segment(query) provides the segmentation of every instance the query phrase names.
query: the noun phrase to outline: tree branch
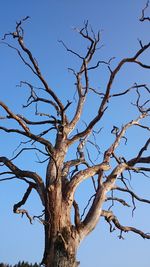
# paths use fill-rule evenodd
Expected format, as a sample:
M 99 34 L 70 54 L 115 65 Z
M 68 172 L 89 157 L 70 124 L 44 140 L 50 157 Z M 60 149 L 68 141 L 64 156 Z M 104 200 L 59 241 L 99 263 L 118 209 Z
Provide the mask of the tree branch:
M 18 115 L 16 115 L 11 111 L 10 110 L 4 103 L 0 101 L 0 106 L 9 114 L 10 118 L 12 118 L 18 122 L 19 124 L 23 129 L 24 131 L 25 129 L 25 132 L 29 133 L 30 130 L 29 129 L 26 125 L 21 119 Z
M 136 119 L 131 121 L 123 126 L 120 132 L 119 133 L 119 128 L 118 131 L 116 134 L 116 138 L 114 142 L 105 152 L 104 156 L 104 160 L 107 162 L 109 162 L 110 158 L 111 154 L 112 156 L 115 150 L 118 146 L 119 145 L 121 140 L 124 136 L 124 135 L 128 128 L 134 125 L 139 125 L 139 121 L 144 118 L 147 117 L 147 113 L 143 113 Z
M 43 204 L 45 201 L 45 188 L 42 178 L 35 172 L 27 171 L 19 169 L 16 165 L 11 162 L 8 158 L 4 157 L 0 157 L 0 162 L 4 164 L 8 169 L 12 171 L 13 174 L 20 179 L 21 178 L 26 178 L 24 177 L 31 178 L 36 184 L 36 189 L 39 194 L 40 197 Z
M 131 91 L 133 89 L 142 88 L 146 88 L 144 89 L 148 90 L 149 94 L 150 92 L 150 91 L 146 85 L 147 84 L 138 84 L 140 85 L 136 84 L 130 87 L 124 91 L 123 92 L 110 95 L 110 99 L 112 97 L 116 97 L 124 95 Z
M 116 227 L 118 229 L 122 231 L 123 232 L 133 232 L 139 235 L 143 238 L 146 239 L 150 239 L 150 234 L 147 234 L 140 230 L 133 227 L 127 226 L 125 226 L 121 225 L 118 219 L 113 213 L 114 212 L 110 211 L 102 210 L 101 212 L 101 216 L 104 217 L 109 224 L 112 222 L 113 222 L 113 223 Z
M 10 129 L 0 126 L 0 130 L 2 130 L 8 133 L 17 133 L 21 135 L 23 135 L 29 138 L 46 146 L 51 154 L 53 154 L 54 149 L 53 148 L 52 144 L 47 140 L 37 135 L 34 135 L 34 134 L 30 132 L 26 132 L 16 129 Z
M 7 43 L 6 44 L 10 47 L 14 49 L 18 52 L 19 56 L 27 66 L 31 69 L 33 73 L 37 76 L 44 86 L 46 92 L 52 97 L 59 107 L 61 111 L 61 115 L 62 115 L 64 108 L 63 104 L 55 93 L 48 85 L 42 74 L 37 62 L 37 61 L 33 56 L 31 52 L 26 46 L 24 42 L 24 31 L 22 27 L 22 24 L 26 19 L 23 19 L 16 23 L 16 27 L 15 32 L 10 32 L 12 33 L 5 34 L 3 40 L 5 40 L 7 36 L 11 36 L 12 38 L 17 39 L 19 45 L 21 49 L 25 54 L 28 58 L 30 63 L 26 62 L 21 53 L 17 48 L 13 47 Z M 28 20 L 28 17 L 26 17 L 27 18 Z
M 76 83 L 78 95 L 79 98 L 75 114 L 72 120 L 69 124 L 68 127 L 69 133 L 73 130 L 79 120 L 80 119 L 84 104 L 86 96 L 88 92 L 89 86 L 89 82 L 88 71 L 93 67 L 89 68 L 88 69 L 88 65 L 91 61 L 96 51 L 97 45 L 98 44 L 100 40 L 100 36 L 99 31 L 96 37 L 95 33 L 94 35 L 92 30 L 93 37 L 89 36 L 88 22 L 86 22 L 81 30 L 78 30 L 76 29 L 78 32 L 83 38 L 88 40 L 89 44 L 89 46 L 86 55 L 83 57 L 76 53 L 66 47 L 66 49 L 79 57 L 82 61 L 82 63 L 79 71 L 77 74 L 74 72 L 76 79 Z M 85 82 L 85 86 L 82 85 L 82 76 Z M 98 64 L 94 67 L 93 68 L 95 68 L 99 66 L 99 63 L 96 63 Z
M 115 197 L 107 197 L 105 201 L 112 201 L 112 207 L 114 205 L 114 201 L 116 201 L 120 203 L 124 206 L 130 207 L 130 205 L 123 199 Z
M 126 188 L 118 187 L 119 186 L 115 186 L 111 189 L 121 191 L 121 192 L 125 192 L 130 194 L 132 198 L 134 198 L 139 201 L 145 203 L 150 204 L 150 200 L 142 198 L 141 198 L 132 191 Z
M 148 0 L 145 6 L 142 10 L 141 18 L 139 19 L 141 22 L 146 21 L 144 20 L 150 21 L 150 17 L 145 17 L 145 12 L 146 10 L 149 6 L 149 0 Z
M 84 170 L 82 170 L 78 172 L 73 176 L 66 189 L 66 198 L 72 205 L 74 193 L 77 187 L 81 182 L 90 177 L 95 175 L 96 174 L 101 170 L 106 171 L 110 169 L 110 167 L 107 163 L 103 162 L 103 163 L 90 167 L 89 167 Z
M 26 107 L 28 106 L 32 103 L 41 102 L 49 104 L 53 106 L 57 112 L 57 114 L 60 114 L 60 109 L 58 105 L 53 101 L 52 100 L 36 96 L 38 95 L 36 94 L 34 88 L 35 90 L 35 87 L 30 83 L 25 81 L 21 81 L 19 86 L 21 87 L 23 85 L 27 85 L 30 90 L 30 95 L 28 99 L 27 104 L 27 105 L 23 107 Z M 36 89 L 40 89 L 38 88 L 36 88 Z
M 135 63 L 139 64 L 139 62 L 137 60 L 138 57 L 142 54 L 150 47 L 150 43 L 148 43 L 140 48 L 133 57 L 127 58 L 122 59 L 115 69 L 111 72 L 109 80 L 107 84 L 106 90 L 102 101 L 99 107 L 98 112 L 94 119 L 91 120 L 89 124 L 85 130 L 73 136 L 70 140 L 70 144 L 74 142 L 80 138 L 82 138 L 86 136 L 90 133 L 92 129 L 102 117 L 104 113 L 107 108 L 107 104 L 109 100 L 110 96 L 110 93 L 114 80 L 122 67 L 127 63 Z M 140 64 L 142 68 L 148 67 L 143 64 Z
M 25 204 L 32 190 L 32 186 L 30 184 L 29 186 L 23 197 L 21 201 L 20 201 L 16 204 L 15 204 L 13 208 L 13 212 L 18 214 L 22 214 L 22 218 L 24 214 L 26 215 L 32 225 L 32 219 L 27 210 L 23 209 L 20 209 L 18 208 Z

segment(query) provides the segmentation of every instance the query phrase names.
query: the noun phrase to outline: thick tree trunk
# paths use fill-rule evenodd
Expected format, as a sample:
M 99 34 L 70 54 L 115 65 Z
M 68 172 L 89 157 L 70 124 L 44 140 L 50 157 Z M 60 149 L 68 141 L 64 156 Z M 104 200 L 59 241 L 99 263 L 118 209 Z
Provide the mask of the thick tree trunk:
M 76 259 L 76 254 L 80 241 L 79 235 L 77 231 L 71 222 L 70 215 L 70 208 L 67 202 L 62 199 L 62 197 L 59 183 L 54 183 L 47 191 L 45 210 L 45 249 L 42 263 L 47 267 L 76 267 L 79 265 Z
M 78 243 L 77 239 L 74 234 L 74 228 L 72 232 L 69 225 L 67 228 L 67 226 L 58 231 L 55 235 L 53 231 L 54 229 L 53 227 L 45 226 L 45 248 L 44 255 L 42 263 L 43 264 L 47 267 L 75 267 L 79 266 L 79 262 L 76 261 L 76 254 L 79 243 Z M 49 235 L 50 232 L 50 237 Z
M 57 236 L 57 237 L 53 244 L 53 241 L 48 251 L 45 253 L 44 258 L 43 264 L 47 267 L 76 267 L 80 264 L 76 261 L 76 250 L 73 246 L 72 248 L 72 244 L 69 245 L 69 248 L 65 247 L 64 241 L 61 236 Z
M 58 135 L 57 140 L 57 146 L 55 146 L 55 152 L 52 157 L 56 160 L 51 159 L 49 163 L 47 168 L 46 179 L 45 204 L 45 249 L 43 258 L 42 263 L 47 267 L 76 267 L 80 264 L 76 260 L 76 254 L 78 246 L 80 242 L 79 234 L 76 228 L 72 225 L 70 216 L 71 210 L 71 206 L 67 200 L 63 196 L 63 178 L 62 174 L 63 164 L 67 148 L 64 141 L 62 147 L 61 143 L 62 139 L 62 135 Z

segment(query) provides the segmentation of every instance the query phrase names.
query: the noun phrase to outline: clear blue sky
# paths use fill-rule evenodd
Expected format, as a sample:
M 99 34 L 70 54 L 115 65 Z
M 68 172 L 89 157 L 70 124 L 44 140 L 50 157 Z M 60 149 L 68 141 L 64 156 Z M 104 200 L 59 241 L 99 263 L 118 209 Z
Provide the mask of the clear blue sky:
M 28 15 L 32 18 L 25 26 L 25 30 L 26 42 L 33 52 L 38 61 L 45 76 L 49 83 L 64 100 L 65 102 L 70 94 L 73 95 L 74 85 L 74 81 L 72 76 L 67 70 L 68 67 L 72 67 L 77 68 L 78 60 L 74 57 L 66 52 L 58 42 L 61 38 L 68 46 L 77 51 L 84 51 L 84 43 L 72 29 L 83 25 L 83 21 L 88 19 L 94 30 L 101 30 L 102 34 L 102 39 L 101 43 L 105 46 L 98 51 L 97 58 L 106 61 L 115 56 L 114 66 L 123 57 L 131 56 L 136 52 L 139 47 L 138 38 L 142 39 L 147 43 L 149 36 L 149 23 L 141 24 L 138 19 L 142 8 L 146 1 L 142 0 L 128 0 L 124 1 L 116 0 L 111 1 L 99 0 L 46 0 L 42 1 L 38 0 L 0 0 L 0 36 L 7 32 L 14 30 L 15 22 L 20 19 Z M 23 219 L 12 213 L 12 208 L 13 204 L 19 201 L 26 187 L 23 183 L 12 181 L 0 184 L 0 262 L 15 264 L 20 260 L 24 260 L 30 262 L 40 262 L 43 251 L 43 232 L 42 225 L 36 221 L 31 226 L 25 217 Z M 81 267 L 97 267 L 101 266 L 106 267 L 149 267 L 149 255 L 150 241 L 145 240 L 133 234 L 124 234 L 125 240 L 120 240 L 116 237 L 120 232 L 109 234 L 109 228 L 102 220 L 97 227 L 95 231 L 86 238 L 81 245 L 78 254 L 78 258 L 81 262 Z M 27 94 L 27 90 L 15 88 L 20 80 L 27 80 L 34 83 L 34 78 L 30 72 L 21 64 L 14 51 L 10 50 L 2 45 L 0 47 L 0 99 L 4 101 L 18 114 Z M 149 223 L 150 217 L 150 210 L 148 206 L 138 205 L 138 209 L 135 213 L 135 218 L 132 218 L 131 212 L 126 209 L 121 207 L 117 211 L 121 219 L 122 224 L 134 225 L 148 232 L 150 229 Z M 133 67 L 125 67 L 115 82 L 114 91 L 117 87 L 120 90 L 125 89 L 130 86 L 135 82 L 150 83 L 148 71 L 141 71 L 139 68 Z M 132 116 L 135 117 L 136 113 L 134 109 L 129 112 L 125 101 L 116 107 L 116 102 L 114 101 L 111 107 L 111 112 L 106 115 L 106 120 L 104 125 L 110 133 L 113 124 L 119 124 L 120 126 Z M 0 133 L 0 145 L 1 155 L 11 156 L 11 150 L 15 148 L 19 140 L 14 139 Z M 149 196 L 150 185 L 148 179 L 139 176 L 136 179 L 135 188 L 139 194 L 144 190 L 144 197 Z M 20 167 L 34 169 L 44 176 L 44 171 L 30 157 L 24 157 L 17 161 Z M 37 195 L 33 194 L 26 205 L 32 215 L 39 214 L 42 209 Z M 93 84 L 99 88 L 103 87 L 108 77 L 108 72 L 103 74 L 103 70 L 98 70 L 91 78 Z M 139 140 L 137 135 L 131 131 L 131 139 L 128 145 L 129 153 L 124 149 L 123 153 L 130 157 L 134 156 L 136 153 L 135 145 L 139 144 Z M 106 143 L 107 148 L 113 138 L 108 136 L 108 140 L 103 140 L 102 144 Z M 142 57 L 145 63 L 150 55 L 150 54 Z M 146 136 L 141 136 L 141 142 L 144 143 Z M 124 99 L 128 102 L 134 100 L 127 97 Z M 89 111 L 85 111 L 85 118 L 89 115 Z M 93 112 L 98 102 L 94 102 Z

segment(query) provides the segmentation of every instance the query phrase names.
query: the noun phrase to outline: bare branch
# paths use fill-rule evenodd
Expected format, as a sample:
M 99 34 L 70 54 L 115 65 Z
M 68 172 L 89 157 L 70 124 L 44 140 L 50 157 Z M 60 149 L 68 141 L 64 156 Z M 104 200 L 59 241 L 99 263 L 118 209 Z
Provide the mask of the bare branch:
M 63 172 L 63 176 L 67 177 L 68 174 L 71 167 L 76 167 L 80 165 L 81 164 L 85 164 L 85 162 L 84 158 L 80 158 L 72 160 L 71 160 L 64 163 Z
M 88 23 L 85 23 L 83 28 L 80 30 L 78 30 L 76 29 L 81 36 L 85 39 L 87 39 L 90 45 L 88 47 L 86 55 L 83 57 L 75 53 L 81 60 L 82 58 L 82 63 L 79 71 L 76 75 L 74 71 L 74 73 L 76 78 L 76 84 L 79 98 L 78 103 L 75 114 L 71 122 L 69 123 L 68 128 L 69 133 L 73 130 L 79 120 L 80 119 L 84 104 L 86 95 L 88 91 L 89 87 L 89 83 L 88 70 L 98 67 L 99 63 L 100 65 L 100 60 L 95 67 L 90 67 L 89 69 L 88 65 L 91 61 L 96 51 L 97 45 L 99 43 L 100 39 L 99 32 L 98 34 L 93 36 L 93 39 L 89 34 Z M 82 81 L 82 76 L 84 77 L 85 85 L 86 86 L 83 86 Z M 73 52 L 72 50 L 69 51 Z M 92 33 L 93 35 L 93 30 Z
M 11 176 L 13 177 L 4 178 L 0 179 L 0 182 L 5 181 L 12 180 L 16 178 L 16 176 Z
M 0 162 L 4 164 L 8 169 L 12 171 L 13 174 L 20 179 L 30 178 L 34 181 L 36 185 L 36 189 L 39 194 L 40 197 L 43 204 L 45 201 L 45 196 L 44 198 L 45 192 L 44 194 L 45 188 L 42 178 L 35 172 L 22 170 L 20 169 L 7 158 L 5 157 L 0 157 Z
M 148 89 L 150 93 L 150 90 L 147 88 L 146 84 L 142 84 L 138 85 L 136 84 L 130 87 L 124 91 L 123 92 L 110 95 L 110 99 L 112 97 L 116 97 L 124 95 L 131 91 L 133 89 L 141 88 L 145 88 L 147 90 Z
M 8 167 L 12 172 L 13 173 L 17 176 L 15 177 L 27 177 L 32 179 L 38 184 L 44 183 L 43 182 L 40 176 L 34 172 L 22 170 L 20 169 L 7 158 L 5 157 L 0 157 L 0 162 L 3 163 L 4 163 L 4 165 Z
M 52 154 L 53 152 L 53 147 L 51 143 L 47 140 L 37 135 L 34 135 L 34 134 L 30 132 L 26 132 L 16 129 L 10 129 L 3 127 L 0 126 L 0 130 L 2 130 L 8 133 L 19 133 L 17 134 L 23 135 L 31 139 L 44 145 L 48 148 L 49 152 L 51 151 Z
M 91 120 L 89 124 L 85 130 L 79 133 L 70 139 L 70 143 L 72 143 L 76 141 L 77 139 L 82 138 L 90 133 L 92 129 L 102 117 L 104 113 L 107 108 L 107 104 L 110 97 L 110 93 L 112 86 L 113 83 L 116 76 L 119 72 L 122 67 L 127 63 L 135 63 L 139 64 L 139 62 L 137 60 L 138 57 L 142 54 L 150 47 L 150 43 L 148 43 L 138 50 L 134 56 L 129 58 L 126 58 L 122 59 L 115 69 L 111 72 L 109 80 L 107 84 L 106 90 L 102 101 L 99 107 L 98 113 L 93 120 Z M 141 65 L 141 67 L 146 67 L 145 65 Z
M 129 167 L 129 168 L 133 166 L 138 163 L 150 163 L 150 157 L 141 157 L 144 152 L 145 151 L 146 151 L 150 143 L 150 137 L 146 142 L 145 144 L 140 150 L 137 156 L 134 158 L 128 161 L 127 164 Z
M 43 84 L 45 88 L 46 92 L 48 92 L 56 102 L 62 111 L 64 108 L 61 102 L 52 89 L 50 88 L 49 87 L 47 83 L 43 77 L 39 68 L 37 64 L 37 62 L 34 58 L 31 52 L 25 45 L 22 38 L 19 35 L 18 40 L 18 42 L 23 51 L 27 54 L 31 62 L 32 63 L 36 73 L 39 78 Z
M 16 204 L 15 204 L 13 208 L 13 212 L 18 214 L 22 214 L 22 216 L 25 214 L 29 220 L 32 225 L 32 219 L 27 210 L 23 209 L 20 209 L 18 208 L 25 204 L 32 190 L 32 186 L 30 184 L 29 186 L 23 197 L 21 201 L 20 201 Z
M 21 52 L 16 48 L 12 46 L 7 43 L 6 44 L 10 47 L 16 50 L 20 57 L 24 63 L 26 65 L 31 69 L 33 73 L 37 76 L 44 86 L 46 92 L 52 97 L 59 107 L 61 111 L 64 110 L 64 107 L 60 100 L 53 90 L 49 87 L 41 72 L 36 59 L 33 56 L 31 52 L 26 46 L 24 42 L 24 31 L 22 27 L 22 22 L 23 24 L 24 20 L 20 20 L 20 21 L 16 23 L 16 31 L 12 33 L 6 34 L 4 36 L 3 40 L 5 40 L 5 39 L 8 35 L 13 37 L 13 38 L 17 39 L 19 45 L 21 49 L 25 54 L 28 58 L 30 63 L 27 62 L 21 54 Z
M 22 106 L 24 107 L 28 107 L 28 106 L 33 103 L 40 102 L 47 103 L 53 106 L 57 112 L 57 114 L 60 114 L 60 110 L 58 105 L 53 101 L 52 101 L 49 99 L 38 97 L 37 94 L 36 94 L 34 89 L 35 87 L 30 83 L 25 81 L 21 81 L 19 86 L 21 87 L 23 85 L 27 85 L 30 90 L 30 95 L 27 102 L 27 105 Z M 36 89 L 40 89 L 38 88 L 36 88 Z
M 112 201 L 112 202 L 116 201 L 120 203 L 124 206 L 130 207 L 130 205 L 124 200 L 120 198 L 114 197 L 107 197 L 105 201 Z
M 17 121 L 21 127 L 25 130 L 25 132 L 29 133 L 29 129 L 23 121 L 16 115 L 11 111 L 10 110 L 3 102 L 0 102 L 0 106 L 8 113 L 10 117 Z
M 115 167 L 113 171 L 109 174 L 106 180 L 103 184 L 106 190 L 108 191 L 112 189 L 113 188 L 117 178 L 118 177 L 122 174 L 124 170 L 129 170 L 131 166 L 132 167 L 137 163 L 150 163 L 150 157 L 142 157 L 144 158 L 139 158 L 137 161 L 137 158 L 135 158 L 126 163 L 126 162 L 121 163 L 116 166 L 118 167 Z
M 62 44 L 65 49 L 69 52 L 75 55 L 81 59 L 83 59 L 81 60 L 85 59 L 76 52 L 71 49 L 69 49 L 65 43 L 61 40 L 58 40 L 58 42 Z
M 93 196 L 94 198 L 96 194 L 95 194 L 91 196 L 88 201 L 87 205 L 85 207 L 81 216 L 81 222 L 84 216 L 86 211 L 90 204 L 92 199 L 93 199 Z
M 16 51 L 23 63 L 36 75 L 37 75 L 34 69 L 25 59 L 20 51 L 20 50 L 6 42 L 3 42 L 1 43 Z
M 141 22 L 146 21 L 144 20 L 150 21 L 150 17 L 145 17 L 145 12 L 146 10 L 149 6 L 149 0 L 148 0 L 145 6 L 142 10 L 141 18 L 139 19 Z
M 9 160 L 12 161 L 18 157 L 18 156 L 22 154 L 23 151 L 29 151 L 30 150 L 37 151 L 43 154 L 44 155 L 49 157 L 49 155 L 41 150 L 35 147 L 33 148 L 22 148 L 14 157 Z
M 125 226 L 121 225 L 118 219 L 113 213 L 114 212 L 110 211 L 102 210 L 101 212 L 101 216 L 105 218 L 108 223 L 114 222 L 113 223 L 116 227 L 117 228 L 122 231 L 125 232 L 133 232 L 139 235 L 143 238 L 146 239 L 150 239 L 150 234 L 147 234 L 140 230 L 133 227 L 127 226 Z
M 132 197 L 141 202 L 145 203 L 150 204 L 150 200 L 142 198 L 141 198 L 132 191 L 128 189 L 116 186 L 115 186 L 111 189 L 120 191 L 125 192 L 131 195 L 131 197 Z
M 106 171 L 110 169 L 110 168 L 109 164 L 108 164 L 104 162 L 103 163 L 90 167 L 87 168 L 87 169 L 79 171 L 78 173 L 73 176 L 71 180 L 68 184 L 66 191 L 66 199 L 70 200 L 71 202 L 73 199 L 74 193 L 78 185 L 84 180 L 90 177 L 95 175 L 96 174 L 101 170 Z
M 121 131 L 119 133 L 119 129 L 117 128 L 116 138 L 113 144 L 109 147 L 107 151 L 105 151 L 104 158 L 105 161 L 108 162 L 109 162 L 110 158 L 111 154 L 112 156 L 115 150 L 118 146 L 119 145 L 121 140 L 124 136 L 124 135 L 128 128 L 133 126 L 134 125 L 138 125 L 140 120 L 146 117 L 147 115 L 146 113 L 142 113 L 137 119 L 131 121 L 122 127 Z M 116 127 L 113 129 L 116 130 Z
M 56 125 L 60 123 L 62 121 L 55 119 L 57 118 L 50 120 L 36 121 L 31 121 L 24 117 L 24 116 L 18 114 L 16 115 L 28 124 L 31 125 L 38 125 L 49 124 Z

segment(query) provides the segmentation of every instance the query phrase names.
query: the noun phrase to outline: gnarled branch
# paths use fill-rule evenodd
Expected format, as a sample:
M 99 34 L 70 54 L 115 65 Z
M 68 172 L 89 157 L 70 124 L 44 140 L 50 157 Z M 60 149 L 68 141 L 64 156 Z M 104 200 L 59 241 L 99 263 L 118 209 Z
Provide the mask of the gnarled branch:
M 30 184 L 29 186 L 23 197 L 21 201 L 20 201 L 16 204 L 15 204 L 13 208 L 13 212 L 18 214 L 22 214 L 22 216 L 25 214 L 29 220 L 32 225 L 32 218 L 29 214 L 27 210 L 23 209 L 19 209 L 21 206 L 25 204 L 32 190 L 32 186 Z
M 45 187 L 42 179 L 37 173 L 30 171 L 22 170 L 20 169 L 7 158 L 5 157 L 0 157 L 0 162 L 4 164 L 8 169 L 12 171 L 13 174 L 20 179 L 21 178 L 28 178 L 32 179 L 35 183 L 36 185 L 36 189 L 39 194 L 40 197 L 43 204 L 44 204 L 45 200 L 45 194 L 44 190 L 45 192 Z
M 104 217 L 109 224 L 112 222 L 115 226 L 115 227 L 123 232 L 133 232 L 139 235 L 143 238 L 146 239 L 150 239 L 150 234 L 145 233 L 142 231 L 136 228 L 129 226 L 125 226 L 121 225 L 118 219 L 113 213 L 114 212 L 110 211 L 102 210 L 100 214 L 103 218 Z M 112 229 L 112 225 L 111 228 L 109 229 Z

